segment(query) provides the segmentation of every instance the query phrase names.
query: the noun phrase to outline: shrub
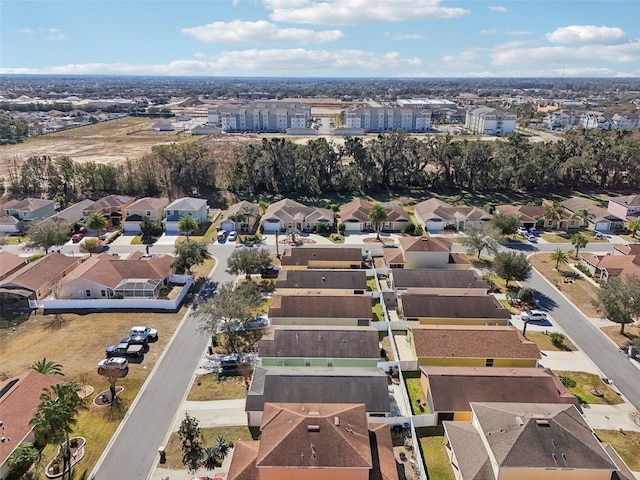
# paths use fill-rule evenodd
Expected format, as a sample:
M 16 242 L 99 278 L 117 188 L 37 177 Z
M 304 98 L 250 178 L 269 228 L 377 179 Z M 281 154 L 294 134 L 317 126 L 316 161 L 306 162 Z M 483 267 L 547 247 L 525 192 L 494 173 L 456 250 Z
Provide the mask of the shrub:
M 576 387 L 577 385 L 576 381 L 569 377 L 567 376 L 561 375 L 558 377 L 561 382 L 567 389 Z
M 338 226 L 338 230 L 340 233 L 344 233 L 346 227 L 344 223 L 339 223 Z
M 553 331 L 550 335 L 551 343 L 558 348 L 565 348 L 565 346 L 564 342 L 566 338 L 562 333 L 554 332 Z
M 500 289 L 493 279 L 488 275 L 484 275 L 482 278 L 487 282 L 489 288 L 489 292 L 494 293 L 500 292 Z
M 580 264 L 574 264 L 575 268 L 583 273 L 589 277 L 591 277 L 592 276 L 588 269 L 584 265 Z
M 526 287 L 519 289 L 517 296 L 518 300 L 519 300 L 524 303 L 533 304 L 534 300 L 534 291 L 530 288 Z
M 321 223 L 321 222 L 317 224 L 316 223 L 315 229 L 316 233 L 321 234 L 325 234 L 329 232 L 330 230 L 330 228 L 325 223 Z

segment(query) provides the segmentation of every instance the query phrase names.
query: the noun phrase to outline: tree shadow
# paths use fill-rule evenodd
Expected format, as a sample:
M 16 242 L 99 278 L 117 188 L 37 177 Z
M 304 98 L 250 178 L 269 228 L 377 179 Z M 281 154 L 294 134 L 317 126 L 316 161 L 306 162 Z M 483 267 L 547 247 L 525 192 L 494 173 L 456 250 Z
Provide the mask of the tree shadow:
M 44 325 L 45 329 L 52 330 L 59 330 L 65 327 L 67 323 L 67 321 L 61 313 L 57 313 L 46 316 L 50 318 L 45 319 Z
M 534 296 L 536 303 L 537 308 L 544 310 L 551 310 L 558 306 L 557 302 L 550 297 L 538 291 L 536 291 Z

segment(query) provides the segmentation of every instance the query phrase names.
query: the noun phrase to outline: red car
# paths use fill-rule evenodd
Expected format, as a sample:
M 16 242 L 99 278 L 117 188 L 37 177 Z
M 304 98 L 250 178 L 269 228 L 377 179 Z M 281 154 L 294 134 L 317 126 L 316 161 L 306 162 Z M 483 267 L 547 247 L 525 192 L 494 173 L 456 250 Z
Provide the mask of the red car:
M 77 243 L 81 241 L 83 238 L 85 233 L 81 232 L 73 235 L 71 239 L 73 243 Z

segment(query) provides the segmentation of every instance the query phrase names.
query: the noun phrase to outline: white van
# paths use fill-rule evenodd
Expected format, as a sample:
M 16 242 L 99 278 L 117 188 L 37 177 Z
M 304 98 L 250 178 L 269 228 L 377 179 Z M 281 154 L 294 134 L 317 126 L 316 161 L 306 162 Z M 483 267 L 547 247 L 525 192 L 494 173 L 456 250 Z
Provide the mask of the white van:
M 219 230 L 217 234 L 217 239 L 219 242 L 223 242 L 226 238 L 227 233 L 226 232 L 225 230 Z

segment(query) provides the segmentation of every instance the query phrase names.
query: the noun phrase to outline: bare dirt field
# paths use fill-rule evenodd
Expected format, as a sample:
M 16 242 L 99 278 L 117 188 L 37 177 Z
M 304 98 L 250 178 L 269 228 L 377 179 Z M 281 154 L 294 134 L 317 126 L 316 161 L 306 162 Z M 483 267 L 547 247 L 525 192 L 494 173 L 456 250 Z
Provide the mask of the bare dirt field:
M 151 146 L 179 141 L 191 141 L 197 138 L 180 132 L 160 132 L 152 130 L 156 119 L 128 117 L 40 136 L 29 137 L 21 144 L 0 146 L 0 171 L 6 171 L 7 165 L 15 158 L 19 163 L 33 156 L 40 156 L 45 155 L 53 157 L 68 156 L 77 162 L 92 161 L 99 163 L 120 163 L 128 159 L 136 159 L 151 151 Z

